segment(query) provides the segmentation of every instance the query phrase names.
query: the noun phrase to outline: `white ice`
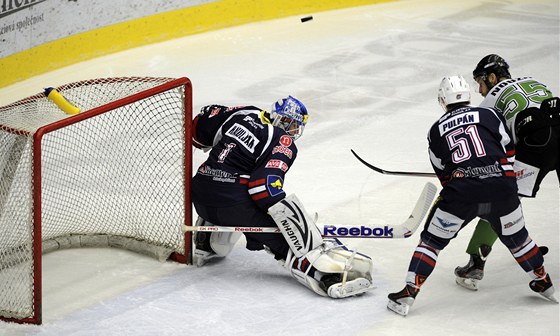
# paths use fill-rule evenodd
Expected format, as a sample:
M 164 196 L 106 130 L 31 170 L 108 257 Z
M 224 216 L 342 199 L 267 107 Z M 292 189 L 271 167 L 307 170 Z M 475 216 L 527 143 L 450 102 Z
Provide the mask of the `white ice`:
M 301 154 L 287 176 L 285 191 L 297 194 L 310 212 L 319 212 L 319 224 L 352 225 L 398 223 L 406 218 L 427 179 L 379 175 L 357 162 L 349 151 L 354 149 L 366 159 L 388 170 L 430 171 L 425 138 L 427 130 L 442 112 L 436 101 L 437 86 L 444 75 L 461 74 L 467 78 L 480 58 L 490 53 L 498 53 L 509 61 L 513 76 L 532 76 L 547 84 L 556 95 L 559 91 L 559 5 L 557 0 L 476 0 L 466 1 L 432 0 L 407 0 L 313 14 L 313 20 L 302 24 L 299 16 L 263 22 L 168 41 L 88 61 L 36 77 L 0 90 L 0 106 L 39 92 L 42 88 L 90 78 L 117 76 L 188 76 L 193 82 L 195 111 L 208 102 L 228 105 L 253 104 L 267 109 L 274 100 L 290 94 L 304 101 L 310 112 L 310 121 L 298 145 Z M 218 263 L 200 268 L 168 262 L 162 263 L 130 252 L 114 249 L 78 249 L 53 252 L 44 256 L 43 292 L 43 325 L 39 326 L 0 322 L 0 335 L 433 335 L 559 335 L 559 306 L 546 301 L 528 288 L 529 279 L 504 246 L 497 242 L 488 262 L 484 278 L 477 293 L 456 286 L 452 269 L 467 262 L 465 249 L 474 225 L 469 226 L 441 253 L 436 267 L 406 319 L 386 310 L 387 294 L 401 289 L 418 235 L 400 240 L 348 239 L 346 243 L 373 257 L 376 289 L 362 296 L 337 301 L 319 297 L 296 282 L 264 252 L 248 252 L 241 241 L 229 257 Z M 560 287 L 559 252 L 559 189 L 556 175 L 548 174 L 536 199 L 522 200 L 528 228 L 536 243 L 550 247 L 544 263 L 554 282 Z M 195 167 L 205 159 L 199 151 L 194 156 Z M 473 87 L 473 104 L 482 100 Z

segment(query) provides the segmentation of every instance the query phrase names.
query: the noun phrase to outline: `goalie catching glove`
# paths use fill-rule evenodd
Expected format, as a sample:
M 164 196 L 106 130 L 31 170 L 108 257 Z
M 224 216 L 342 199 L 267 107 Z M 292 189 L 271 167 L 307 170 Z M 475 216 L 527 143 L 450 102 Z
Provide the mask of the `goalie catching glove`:
M 332 298 L 342 298 L 363 293 L 373 288 L 372 281 L 372 260 L 367 256 L 349 249 L 337 239 L 323 239 L 319 230 L 306 212 L 298 198 L 293 194 L 269 208 L 269 213 L 277 224 L 285 238 L 290 248 L 284 262 L 284 267 L 290 271 L 292 276 L 305 286 L 322 296 L 328 296 Z

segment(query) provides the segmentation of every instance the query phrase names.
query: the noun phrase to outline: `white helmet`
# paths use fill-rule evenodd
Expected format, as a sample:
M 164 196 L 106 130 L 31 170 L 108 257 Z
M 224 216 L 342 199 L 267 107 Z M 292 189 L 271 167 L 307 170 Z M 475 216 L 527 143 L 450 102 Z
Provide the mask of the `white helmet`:
M 466 80 L 460 75 L 454 76 L 448 76 L 443 78 L 440 84 L 438 95 L 438 99 L 439 103 L 446 112 L 447 110 L 447 106 L 452 104 L 461 103 L 470 103 L 471 96 L 470 91 L 470 87 Z

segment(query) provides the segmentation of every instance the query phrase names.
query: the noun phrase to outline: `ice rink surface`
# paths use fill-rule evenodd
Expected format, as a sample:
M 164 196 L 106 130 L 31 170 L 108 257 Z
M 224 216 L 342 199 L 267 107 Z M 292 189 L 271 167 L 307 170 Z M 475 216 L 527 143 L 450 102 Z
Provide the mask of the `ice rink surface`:
M 0 90 L 0 106 L 36 93 L 47 87 L 91 78 L 123 76 L 187 76 L 193 81 L 195 113 L 204 104 L 217 103 L 228 105 L 252 104 L 267 109 L 274 100 L 290 94 L 305 102 L 311 115 L 303 137 L 298 142 L 299 156 L 286 178 L 285 191 L 297 194 L 309 212 L 319 212 L 319 224 L 366 225 L 403 222 L 409 214 L 425 182 L 426 178 L 386 176 L 373 172 L 355 160 L 349 149 L 387 170 L 430 171 L 426 135 L 431 124 L 443 113 L 436 100 L 438 84 L 444 75 L 462 74 L 468 79 L 477 62 L 488 53 L 498 53 L 510 63 L 512 76 L 533 76 L 559 95 L 559 4 L 557 0 L 489 1 L 410 0 L 313 14 L 313 20 L 303 23 L 296 17 L 263 22 L 178 39 L 99 58 L 39 76 Z M 402 289 L 410 257 L 418 241 L 418 232 L 409 240 L 347 239 L 345 243 L 373 257 L 376 289 L 360 297 L 334 301 L 316 295 L 299 284 L 266 253 L 245 251 L 242 240 L 227 259 L 201 268 L 158 261 L 126 251 L 114 249 L 78 249 L 53 252 L 43 257 L 43 325 L 37 326 L 0 322 L 0 335 L 364 335 L 523 335 L 559 335 L 559 307 L 534 294 L 528 287 L 529 279 L 502 244 L 496 242 L 478 292 L 470 292 L 454 284 L 453 269 L 468 260 L 464 251 L 475 225 L 469 225 L 440 255 L 437 264 L 406 319 L 386 310 L 387 294 Z M 536 243 L 550 247 L 544 263 L 554 282 L 560 289 L 559 250 L 559 189 L 556 177 L 549 173 L 536 199 L 522 200 L 528 229 Z M 198 151 L 194 158 L 196 168 L 206 157 Z M 483 100 L 473 89 L 473 104 Z

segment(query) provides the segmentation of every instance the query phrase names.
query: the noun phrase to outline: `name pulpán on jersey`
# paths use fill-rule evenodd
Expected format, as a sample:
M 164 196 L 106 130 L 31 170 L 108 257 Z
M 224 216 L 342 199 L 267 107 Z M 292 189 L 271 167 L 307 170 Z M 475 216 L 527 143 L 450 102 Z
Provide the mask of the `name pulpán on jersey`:
M 480 121 L 478 112 L 473 112 L 463 113 L 452 117 L 447 120 L 443 121 L 439 124 L 439 130 L 441 135 L 442 135 L 449 131 L 461 126 L 468 124 L 474 124 Z M 460 111 L 462 110 L 457 110 Z

